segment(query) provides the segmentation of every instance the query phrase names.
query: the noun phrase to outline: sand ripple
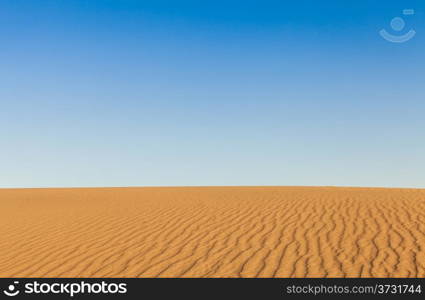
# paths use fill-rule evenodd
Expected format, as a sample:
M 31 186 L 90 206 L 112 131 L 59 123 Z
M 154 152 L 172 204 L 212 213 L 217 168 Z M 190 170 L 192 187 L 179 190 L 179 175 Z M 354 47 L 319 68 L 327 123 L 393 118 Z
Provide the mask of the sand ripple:
M 0 190 L 0 277 L 425 277 L 425 189 L 387 189 L 280 187 L 211 187 L 207 188 L 148 188 L 46 189 Z

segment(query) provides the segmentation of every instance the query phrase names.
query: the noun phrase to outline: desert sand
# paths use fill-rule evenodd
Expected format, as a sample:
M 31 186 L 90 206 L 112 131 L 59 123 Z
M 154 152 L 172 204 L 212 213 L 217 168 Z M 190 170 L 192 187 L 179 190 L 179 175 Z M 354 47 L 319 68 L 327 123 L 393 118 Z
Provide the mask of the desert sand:
M 416 189 L 345 188 L 321 187 L 173 187 L 167 188 L 24 189 L 0 189 L 0 277 L 425 277 L 425 190 Z

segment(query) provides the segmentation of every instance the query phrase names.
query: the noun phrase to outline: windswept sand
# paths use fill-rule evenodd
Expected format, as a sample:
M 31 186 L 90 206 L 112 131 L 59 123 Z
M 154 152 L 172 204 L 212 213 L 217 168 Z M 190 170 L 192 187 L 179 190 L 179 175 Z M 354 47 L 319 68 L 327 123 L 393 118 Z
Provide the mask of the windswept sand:
M 0 277 L 425 277 L 425 190 L 412 189 L 320 188 L 296 187 L 222 187 L 186 188 L 109 188 L 87 189 L 0 189 Z

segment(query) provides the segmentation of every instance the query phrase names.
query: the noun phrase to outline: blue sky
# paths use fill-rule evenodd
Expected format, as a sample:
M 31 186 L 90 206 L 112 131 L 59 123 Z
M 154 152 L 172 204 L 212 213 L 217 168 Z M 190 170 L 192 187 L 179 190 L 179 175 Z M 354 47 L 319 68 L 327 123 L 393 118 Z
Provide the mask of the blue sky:
M 125 186 L 226 185 L 303 185 L 425 187 L 425 25 L 425 2 L 421 1 L 145 1 L 42 1 L 0 0 L 0 187 Z M 377 34 L 382 28 L 393 34 L 403 34 L 413 28 L 417 33 L 413 40 L 400 44 L 390 43 Z M 402 17 L 407 25 L 402 32 L 393 32 L 389 22 L 395 17 Z M 415 8 L 415 15 L 403 16 L 402 9 Z

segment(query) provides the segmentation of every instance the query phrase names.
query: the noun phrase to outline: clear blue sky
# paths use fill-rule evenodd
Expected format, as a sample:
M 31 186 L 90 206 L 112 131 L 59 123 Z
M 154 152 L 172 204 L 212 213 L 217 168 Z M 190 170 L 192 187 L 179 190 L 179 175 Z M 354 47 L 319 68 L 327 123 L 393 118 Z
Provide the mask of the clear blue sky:
M 217 1 L 116 1 L 51 1 L 0 0 L 0 187 L 122 186 L 217 185 L 325 185 L 350 186 L 425 187 L 425 1 L 302 1 Z M 393 34 L 403 34 L 413 28 L 417 33 L 413 39 L 403 44 L 390 43 L 377 34 L 382 28 Z M 393 32 L 389 23 L 396 16 L 405 19 L 406 27 L 402 32 Z M 415 8 L 415 15 L 403 16 L 402 9 Z

